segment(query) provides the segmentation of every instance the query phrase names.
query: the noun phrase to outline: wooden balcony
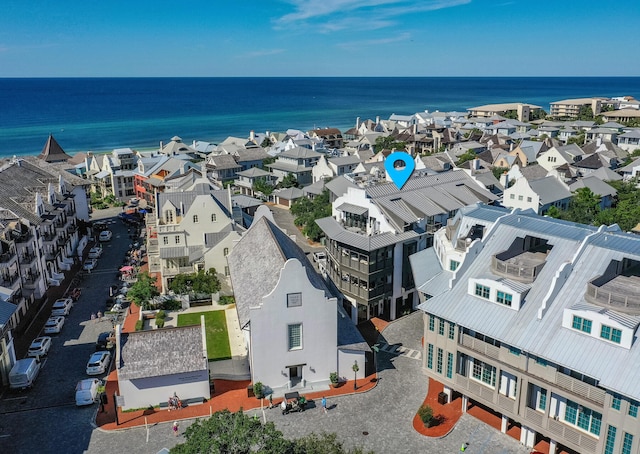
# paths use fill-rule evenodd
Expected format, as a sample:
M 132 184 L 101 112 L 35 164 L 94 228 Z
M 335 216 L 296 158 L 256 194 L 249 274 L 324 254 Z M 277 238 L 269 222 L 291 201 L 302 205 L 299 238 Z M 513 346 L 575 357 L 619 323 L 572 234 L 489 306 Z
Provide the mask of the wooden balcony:
M 495 359 L 499 359 L 500 353 L 500 348 L 473 337 L 466 334 L 461 334 L 461 344 L 469 349 L 482 354 L 488 357 Z
M 546 254 L 541 253 L 523 252 L 523 253 L 511 258 L 504 260 L 500 259 L 493 255 L 491 265 L 492 271 L 504 277 L 525 283 L 532 283 L 535 279 L 545 264 Z

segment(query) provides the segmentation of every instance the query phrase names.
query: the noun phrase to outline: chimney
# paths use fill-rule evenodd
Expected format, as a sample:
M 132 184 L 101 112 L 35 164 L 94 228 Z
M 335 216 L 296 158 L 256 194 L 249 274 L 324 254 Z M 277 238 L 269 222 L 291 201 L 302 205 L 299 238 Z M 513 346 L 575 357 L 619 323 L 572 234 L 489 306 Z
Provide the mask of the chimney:
M 164 142 L 160 141 L 160 151 L 162 151 L 163 147 L 163 143 Z
M 255 141 L 255 134 L 254 130 L 251 130 L 250 133 L 250 138 L 249 136 L 250 141 Z
M 600 136 L 599 135 L 596 139 L 596 144 L 599 148 L 602 144 L 602 137 Z
M 413 134 L 416 135 L 418 131 L 418 125 L 414 123 L 413 126 Z
M 360 125 L 360 117 L 357 117 L 356 120 L 356 129 L 359 129 Z
M 378 125 L 380 122 L 380 117 L 378 116 L 376 116 L 376 124 Z
M 472 169 L 475 170 L 479 170 L 480 168 L 480 159 L 476 158 L 472 160 Z
M 195 138 L 192 142 L 192 148 L 194 148 L 195 150 L 196 146 L 196 141 Z

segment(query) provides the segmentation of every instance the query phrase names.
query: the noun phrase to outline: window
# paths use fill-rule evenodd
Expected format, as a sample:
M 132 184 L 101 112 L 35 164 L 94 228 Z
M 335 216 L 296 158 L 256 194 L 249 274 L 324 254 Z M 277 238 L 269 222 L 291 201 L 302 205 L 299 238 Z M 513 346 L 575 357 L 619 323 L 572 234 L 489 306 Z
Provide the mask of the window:
M 197 223 L 199 222 L 198 219 L 198 215 L 193 215 L 193 223 Z
M 540 366 L 545 367 L 548 365 L 546 360 L 543 360 L 545 359 L 539 357 L 535 357 L 535 363 Z
M 225 276 L 229 276 L 230 274 L 229 266 L 225 266 L 224 273 Z
M 428 348 L 427 365 L 428 368 L 431 369 L 433 368 L 433 346 L 432 344 L 428 344 Z
M 495 387 L 496 379 L 496 369 L 495 367 L 474 358 L 473 361 L 472 378 L 480 381 L 490 386 Z
M 616 431 L 617 431 L 616 427 L 612 426 L 608 426 L 607 435 L 605 445 L 604 454 L 613 454 L 614 452 L 614 448 L 616 436 Z
M 168 236 L 163 236 L 163 243 L 164 245 L 168 245 L 169 244 L 169 240 Z
M 613 395 L 611 406 L 612 408 L 616 410 L 620 410 L 621 404 L 621 399 L 619 395 Z
M 565 411 L 564 420 L 570 424 L 576 426 L 597 436 L 599 436 L 600 432 L 602 415 L 590 409 L 580 405 L 575 402 L 567 400 Z
M 217 215 L 214 213 L 212 213 L 211 216 L 211 220 L 212 222 L 216 222 L 217 220 Z
M 431 314 L 429 316 L 429 329 L 430 331 L 434 331 L 435 329 L 435 316 Z
M 180 244 L 180 236 L 178 235 L 177 234 L 174 238 L 175 244 Z
M 436 369 L 437 373 L 442 374 L 443 366 L 443 350 L 440 348 L 438 348 L 437 351 L 437 360 Z
M 224 248 L 223 250 L 223 254 L 225 257 L 228 256 L 229 252 L 229 248 Z
M 444 330 L 445 332 L 444 325 L 445 327 L 445 322 L 443 319 L 439 318 L 438 321 L 438 334 L 444 336 Z
M 453 354 L 449 352 L 447 354 L 447 369 L 446 374 L 447 378 L 452 378 L 453 370 Z
M 288 326 L 288 342 L 289 350 L 297 350 L 302 348 L 302 335 L 301 337 L 302 329 L 302 324 L 293 324 Z
M 583 319 L 582 317 L 574 316 L 573 315 L 573 319 L 572 326 L 574 329 L 582 331 L 586 333 L 591 333 L 592 321 L 587 319 Z
M 174 211 L 168 210 L 166 211 L 165 212 L 165 222 L 168 223 L 173 223 L 173 217 L 174 219 L 173 212 Z
M 452 340 L 454 339 L 455 335 L 455 324 L 450 322 L 449 323 L 448 338 Z
M 300 307 L 302 304 L 302 293 L 291 293 L 287 294 L 287 307 Z
M 527 202 L 531 203 L 532 201 L 532 197 L 527 197 Z
M 621 454 L 631 454 L 631 452 L 633 441 L 634 436 L 630 434 L 625 432 L 624 435 L 623 443 L 622 447 Z
M 637 417 L 638 413 L 638 402 L 634 401 L 630 401 L 629 405 L 628 414 L 628 415 L 633 417 Z
M 514 355 L 516 356 L 520 356 L 521 352 L 521 350 L 517 348 L 513 347 L 509 347 L 509 352 Z
M 600 337 L 602 338 L 619 344 L 621 340 L 621 334 L 622 334 L 621 330 L 604 325 L 602 325 L 601 330 Z
M 449 269 L 451 271 L 456 271 L 460 263 L 460 262 L 454 260 L 450 260 L 450 264 Z
M 515 199 L 515 194 L 510 194 L 510 199 L 513 199 L 511 200 Z
M 511 307 L 512 303 L 512 295 L 501 291 L 497 291 L 497 296 L 496 301 L 501 304 Z
M 522 201 L 523 199 L 523 195 L 519 195 L 518 198 L 519 201 Z
M 547 390 L 542 388 L 540 391 L 538 399 L 538 409 L 544 411 L 546 410 L 547 392 Z
M 475 291 L 475 295 L 486 299 L 489 299 L 490 293 L 490 288 L 479 284 L 476 284 Z

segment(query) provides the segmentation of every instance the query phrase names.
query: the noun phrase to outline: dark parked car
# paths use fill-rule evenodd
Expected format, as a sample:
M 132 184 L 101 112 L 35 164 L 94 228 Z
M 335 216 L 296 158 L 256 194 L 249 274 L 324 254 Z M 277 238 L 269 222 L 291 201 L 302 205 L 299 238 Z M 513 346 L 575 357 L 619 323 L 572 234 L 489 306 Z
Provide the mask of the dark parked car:
M 109 350 L 113 348 L 115 339 L 115 334 L 112 330 L 111 332 L 104 332 L 99 335 L 96 341 L 96 351 L 105 350 Z

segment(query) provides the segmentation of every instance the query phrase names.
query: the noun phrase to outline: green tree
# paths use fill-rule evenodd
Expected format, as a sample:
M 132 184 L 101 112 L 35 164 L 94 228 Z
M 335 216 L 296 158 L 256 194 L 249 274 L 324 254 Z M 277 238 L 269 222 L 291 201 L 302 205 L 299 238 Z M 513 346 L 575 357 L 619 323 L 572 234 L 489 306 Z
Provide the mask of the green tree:
M 264 137 L 266 138 L 262 141 L 261 146 L 263 148 L 267 148 L 271 146 L 272 145 L 270 139 L 268 137 Z
M 335 433 L 328 433 L 324 432 L 319 435 L 314 433 L 309 434 L 296 440 L 295 439 L 293 452 L 296 454 L 364 454 L 364 452 L 361 448 L 345 449 Z M 373 454 L 372 450 L 367 454 Z
M 275 162 L 276 161 L 276 157 L 271 157 L 264 159 L 262 162 L 263 167 L 269 164 L 271 164 Z
M 580 106 L 577 117 L 577 120 L 586 121 L 593 121 L 594 119 L 594 114 L 592 109 L 591 106 L 587 105 L 582 105 L 584 106 Z
M 306 197 L 302 197 L 294 201 L 289 211 L 295 216 L 294 223 L 302 229 L 302 233 L 308 238 L 313 241 L 317 241 L 322 237 L 323 232 L 314 220 L 331 216 L 332 210 L 328 191 L 324 190 L 320 195 L 315 196 L 312 200 Z
M 561 210 L 555 206 L 551 206 L 547 211 L 545 214 L 550 217 L 557 219 L 560 219 L 562 214 Z
M 257 192 L 259 192 L 265 195 L 265 196 L 269 196 L 273 192 L 274 188 L 274 186 L 268 183 L 263 179 L 257 179 L 253 185 L 252 189 Z
M 159 292 L 155 284 L 157 279 L 146 273 L 140 273 L 137 277 L 137 281 L 132 285 L 127 293 L 127 297 L 147 311 L 149 308 L 149 301 L 154 297 L 159 295 Z
M 567 142 L 568 146 L 570 144 L 576 144 L 580 146 L 584 145 L 585 143 L 585 133 L 580 133 L 580 134 L 568 138 Z
M 456 163 L 457 167 L 468 161 L 470 161 L 476 158 L 477 154 L 473 150 L 469 150 L 460 156 L 459 157 L 457 162 Z
M 406 143 L 402 141 L 398 141 L 394 138 L 390 136 L 381 136 L 376 139 L 374 146 L 374 150 L 376 153 L 383 150 L 393 150 L 404 151 L 406 148 Z
M 293 453 L 293 443 L 285 439 L 283 435 L 272 422 L 263 425 L 259 419 L 252 418 L 240 411 L 233 413 L 226 409 L 215 413 L 210 418 L 202 420 L 199 419 L 185 430 L 186 442 L 175 446 L 170 452 L 177 454 L 223 453 L 244 454 L 260 453 L 273 454 L 282 454 Z
M 535 121 L 540 119 L 544 119 L 547 117 L 548 113 L 543 109 L 535 109 L 530 111 L 529 120 L 530 121 Z
M 571 199 L 568 209 L 562 217 L 565 219 L 575 222 L 585 224 L 592 224 L 600 210 L 601 197 L 595 194 L 588 188 L 584 187 L 577 190 Z
M 178 294 L 197 293 L 203 293 L 208 294 L 215 293 L 220 290 L 221 285 L 215 269 L 211 267 L 208 271 L 200 270 L 196 273 L 182 273 L 175 276 L 169 285 L 169 289 Z
M 504 173 L 509 171 L 509 168 L 501 167 L 494 167 L 492 170 L 492 172 L 495 178 L 499 180 L 500 178 Z
M 279 188 L 283 188 L 298 187 L 298 183 L 296 178 L 294 174 L 290 173 L 288 173 L 278 185 Z
M 514 120 L 518 118 L 518 114 L 516 109 L 512 109 L 504 112 L 501 116 L 507 119 L 514 119 Z

